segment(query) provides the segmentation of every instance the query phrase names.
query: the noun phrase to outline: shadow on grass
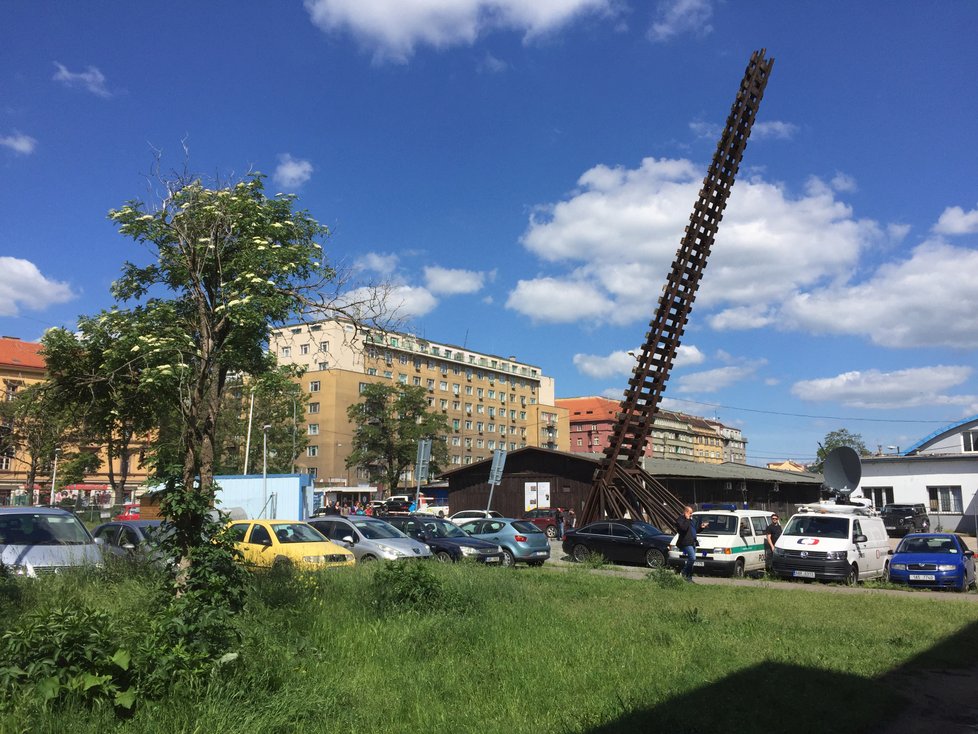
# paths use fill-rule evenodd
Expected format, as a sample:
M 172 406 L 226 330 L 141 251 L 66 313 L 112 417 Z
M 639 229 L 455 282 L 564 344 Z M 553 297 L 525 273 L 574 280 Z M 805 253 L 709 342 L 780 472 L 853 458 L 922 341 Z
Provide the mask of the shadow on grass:
M 978 623 L 973 624 L 876 679 L 773 662 L 747 668 L 714 683 L 674 697 L 653 707 L 631 710 L 615 720 L 587 730 L 588 734 L 611 734 L 660 731 L 672 734 L 695 734 L 724 731 L 744 734 L 786 732 L 801 734 L 812 732 L 889 732 L 897 719 L 921 709 L 923 729 L 916 728 L 912 721 L 902 720 L 898 731 L 972 732 L 978 722 L 978 713 L 973 704 L 962 701 L 959 693 L 949 686 L 943 701 L 943 681 L 937 682 L 937 696 L 915 686 L 924 671 L 938 671 L 937 675 L 957 676 L 959 686 L 973 691 L 974 650 L 978 649 Z M 898 691 L 914 691 L 914 704 Z

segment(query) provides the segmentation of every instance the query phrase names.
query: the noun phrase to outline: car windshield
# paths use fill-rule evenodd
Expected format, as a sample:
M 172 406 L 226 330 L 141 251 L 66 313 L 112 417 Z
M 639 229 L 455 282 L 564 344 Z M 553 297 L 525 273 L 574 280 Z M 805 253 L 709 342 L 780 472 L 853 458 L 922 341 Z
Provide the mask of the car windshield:
M 0 544 L 19 545 L 72 545 L 87 544 L 93 542 L 88 532 L 79 520 L 71 515 L 51 514 L 24 512 L 14 514 L 0 515 Z
M 523 521 L 514 521 L 512 524 L 513 529 L 521 533 L 532 534 L 540 534 L 545 532 L 531 522 Z
M 271 526 L 272 532 L 280 543 L 324 542 L 325 537 L 312 527 L 304 523 L 273 523 Z
M 848 538 L 849 532 L 849 522 L 847 518 L 833 517 L 828 517 L 817 515 L 796 515 L 788 522 L 783 531 L 784 536 L 812 536 L 842 539 Z
M 887 514 L 892 513 L 912 513 L 914 509 L 912 505 L 885 505 L 882 512 Z
M 375 520 L 369 520 L 361 518 L 347 518 L 366 538 L 375 540 L 379 539 L 406 538 L 408 536 L 396 528 L 386 522 Z
M 465 538 L 468 534 L 452 522 L 443 520 L 424 520 L 424 530 L 436 538 Z
M 736 535 L 739 527 L 738 518 L 733 515 L 706 513 L 696 513 L 694 516 L 696 524 L 696 530 L 698 534 L 715 535 Z
M 651 537 L 665 534 L 660 529 L 648 523 L 638 521 L 632 523 L 631 526 L 632 530 L 640 536 L 647 537 Z
M 898 553 L 918 553 L 953 554 L 958 552 L 957 546 L 954 540 L 948 537 L 909 537 L 902 540 L 895 552 Z

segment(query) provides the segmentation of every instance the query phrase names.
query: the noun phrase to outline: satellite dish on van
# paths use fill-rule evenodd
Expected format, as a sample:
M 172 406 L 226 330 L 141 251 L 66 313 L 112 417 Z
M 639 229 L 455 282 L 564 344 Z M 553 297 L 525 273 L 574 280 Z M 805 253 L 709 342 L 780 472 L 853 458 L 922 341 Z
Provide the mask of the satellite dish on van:
M 824 484 L 834 493 L 842 497 L 847 497 L 858 487 L 861 477 L 861 463 L 858 453 L 850 447 L 844 446 L 832 450 L 826 458 L 823 465 Z

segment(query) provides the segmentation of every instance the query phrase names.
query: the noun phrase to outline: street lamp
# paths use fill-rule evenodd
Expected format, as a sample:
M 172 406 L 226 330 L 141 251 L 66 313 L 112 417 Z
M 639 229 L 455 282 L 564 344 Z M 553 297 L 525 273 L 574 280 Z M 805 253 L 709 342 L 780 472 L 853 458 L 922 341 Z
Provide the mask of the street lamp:
M 262 515 L 264 516 L 268 502 L 267 481 L 267 457 L 268 453 L 267 448 L 267 434 L 272 425 L 268 424 L 263 424 L 263 500 Z
M 51 484 L 50 499 L 50 505 L 54 507 L 55 501 L 55 487 L 57 472 L 58 459 L 60 452 L 60 447 L 54 447 L 54 460 Z
M 891 445 L 886 447 L 889 449 L 887 450 L 891 450 L 898 454 L 900 453 L 900 446 Z

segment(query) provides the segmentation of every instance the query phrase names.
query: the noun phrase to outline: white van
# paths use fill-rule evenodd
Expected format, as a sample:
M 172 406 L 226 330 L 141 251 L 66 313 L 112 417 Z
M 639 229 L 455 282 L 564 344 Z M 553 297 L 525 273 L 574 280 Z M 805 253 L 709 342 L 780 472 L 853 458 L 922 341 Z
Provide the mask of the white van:
M 726 505 L 714 510 L 707 504 L 706 509 L 694 512 L 692 518 L 697 534 L 697 547 L 694 571 L 712 571 L 735 577 L 742 577 L 746 574 L 765 571 L 765 530 L 770 523 L 772 513 L 768 511 L 734 509 L 734 505 Z M 677 546 L 678 536 L 674 535 L 669 548 L 669 565 L 679 566 L 685 563 L 685 558 Z
M 799 508 L 799 512 L 790 518 L 776 544 L 772 562 L 774 574 L 782 578 L 837 581 L 852 585 L 857 581 L 882 577 L 888 572 L 890 545 L 883 520 L 867 506 L 855 504 L 820 503 Z

